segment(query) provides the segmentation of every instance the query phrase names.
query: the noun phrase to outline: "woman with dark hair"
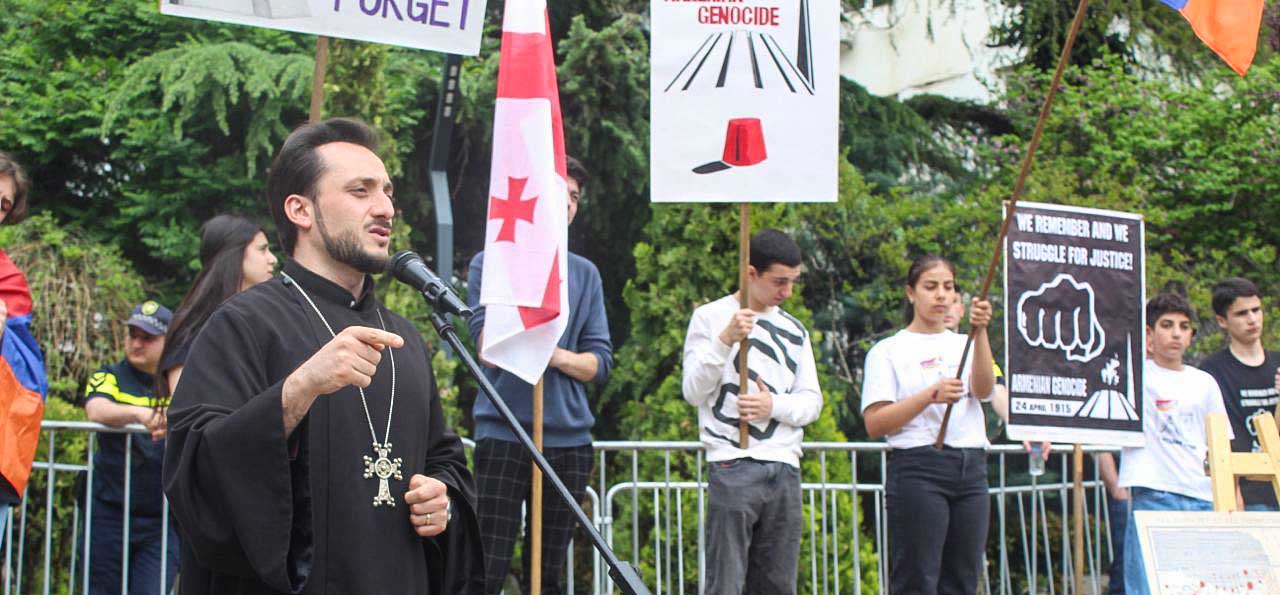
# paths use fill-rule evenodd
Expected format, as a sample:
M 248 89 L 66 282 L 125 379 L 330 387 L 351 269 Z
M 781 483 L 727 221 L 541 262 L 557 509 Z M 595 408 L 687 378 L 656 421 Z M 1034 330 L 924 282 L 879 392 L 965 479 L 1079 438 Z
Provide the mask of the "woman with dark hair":
M 990 508 L 987 481 L 985 416 L 979 401 L 989 401 L 994 386 L 993 359 L 986 328 L 992 317 L 991 305 L 985 300 L 973 300 L 969 319 L 976 332 L 972 352 L 958 380 L 957 373 L 968 338 L 947 329 L 944 323 L 956 295 L 954 266 L 944 258 L 925 255 L 911 264 L 906 287 L 908 327 L 874 345 L 866 357 L 861 409 L 871 437 L 885 436 L 890 448 L 886 484 L 892 593 L 976 593 L 985 548 Z M 947 404 L 954 406 L 943 449 L 934 448 Z
M 261 226 L 243 217 L 235 215 L 219 215 L 202 224 L 200 256 L 202 268 L 188 294 L 184 297 L 165 338 L 165 344 L 156 378 L 156 394 L 161 408 L 171 396 L 177 385 L 191 345 L 206 321 L 223 302 L 235 294 L 272 277 L 277 260 L 270 250 L 270 245 Z

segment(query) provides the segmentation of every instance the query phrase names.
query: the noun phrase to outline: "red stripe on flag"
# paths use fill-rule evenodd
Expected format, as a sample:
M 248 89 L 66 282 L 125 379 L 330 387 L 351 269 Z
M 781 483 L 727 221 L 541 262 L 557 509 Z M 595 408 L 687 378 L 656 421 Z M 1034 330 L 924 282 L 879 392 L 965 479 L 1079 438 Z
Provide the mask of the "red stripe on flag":
M 523 307 L 518 308 L 522 321 L 526 330 L 554 320 L 560 313 L 560 276 L 558 268 L 559 258 L 557 251 L 544 292 L 541 308 Z

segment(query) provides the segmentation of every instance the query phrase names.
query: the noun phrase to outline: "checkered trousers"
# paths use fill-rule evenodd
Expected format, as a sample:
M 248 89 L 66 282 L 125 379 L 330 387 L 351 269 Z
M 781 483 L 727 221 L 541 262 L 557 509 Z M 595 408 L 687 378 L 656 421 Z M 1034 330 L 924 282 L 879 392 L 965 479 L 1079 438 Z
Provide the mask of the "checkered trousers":
M 511 564 L 517 537 L 523 540 L 521 584 L 523 592 L 528 592 L 530 560 L 530 545 L 528 531 L 521 531 L 523 507 L 531 495 L 532 458 L 519 443 L 485 438 L 477 443 L 473 455 L 478 496 L 478 514 L 485 559 L 485 594 L 492 595 L 500 593 Z M 565 562 L 576 519 L 544 478 L 543 513 L 542 594 L 558 595 L 564 592 Z M 578 501 L 582 502 L 593 464 L 593 450 L 590 444 L 578 447 L 544 449 L 544 454 L 555 471 Z

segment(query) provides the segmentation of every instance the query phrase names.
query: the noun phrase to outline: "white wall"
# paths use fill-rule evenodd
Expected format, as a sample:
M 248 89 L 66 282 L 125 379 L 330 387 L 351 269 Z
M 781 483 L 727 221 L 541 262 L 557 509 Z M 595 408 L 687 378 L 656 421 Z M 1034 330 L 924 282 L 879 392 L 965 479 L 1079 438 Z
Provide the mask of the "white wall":
M 843 25 L 840 69 L 843 76 L 859 83 L 875 95 L 907 97 L 923 93 L 937 94 L 953 98 L 988 102 L 998 93 L 996 70 L 1017 58 L 1017 50 L 987 47 L 992 24 L 1003 18 L 1005 8 L 993 0 L 896 0 L 891 4 L 862 10 L 848 15 L 850 22 Z

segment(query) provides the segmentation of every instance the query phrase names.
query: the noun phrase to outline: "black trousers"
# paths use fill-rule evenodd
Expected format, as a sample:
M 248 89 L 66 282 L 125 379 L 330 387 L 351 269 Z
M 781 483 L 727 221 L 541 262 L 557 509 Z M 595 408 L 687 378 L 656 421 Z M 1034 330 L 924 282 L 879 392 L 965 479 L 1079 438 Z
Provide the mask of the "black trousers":
M 532 458 L 519 443 L 490 439 L 479 440 L 473 454 L 478 495 L 478 516 L 485 559 L 485 594 L 492 595 L 500 593 L 511 564 L 517 539 L 520 535 L 522 508 L 532 495 L 531 482 Z M 543 483 L 542 594 L 557 595 L 564 592 L 565 562 L 576 519 L 545 479 Z M 544 454 L 553 468 L 579 503 L 583 499 L 593 463 L 593 449 L 589 444 L 579 447 L 544 449 Z M 521 579 L 522 591 L 529 592 L 530 548 L 529 533 L 525 531 L 523 537 L 522 574 Z
M 939 451 L 930 446 L 890 451 L 886 487 L 886 501 L 889 525 L 890 572 L 890 594 L 895 595 L 970 595 L 976 593 L 986 545 L 990 511 L 990 497 L 988 492 L 986 455 L 983 449 L 946 449 Z
M 128 594 L 133 595 L 160 595 L 160 573 L 165 572 L 166 593 L 172 591 L 177 580 L 181 543 L 171 518 L 168 527 L 168 537 L 163 559 L 161 553 L 163 522 L 159 516 L 135 516 L 129 522 Z M 125 516 L 123 508 L 118 503 L 109 503 L 95 498 L 91 521 L 89 592 L 94 595 L 119 595 L 124 583 L 123 547 Z

